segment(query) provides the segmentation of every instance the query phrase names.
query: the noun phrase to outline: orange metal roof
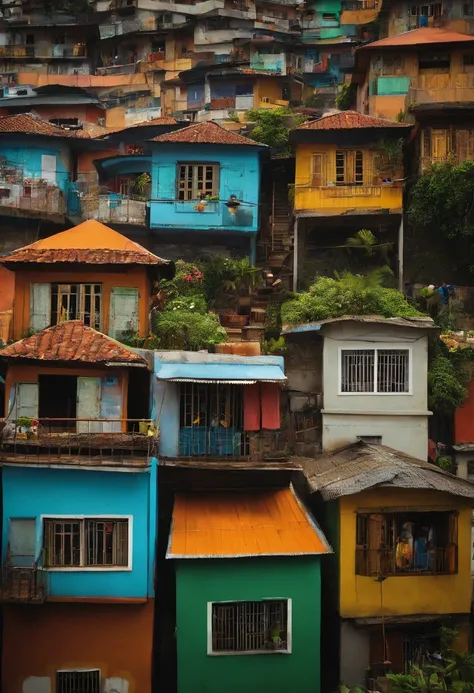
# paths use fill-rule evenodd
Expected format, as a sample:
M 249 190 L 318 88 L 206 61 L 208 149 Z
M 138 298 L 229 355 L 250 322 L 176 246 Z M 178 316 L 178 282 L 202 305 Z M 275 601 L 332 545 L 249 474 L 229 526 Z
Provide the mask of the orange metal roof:
M 268 556 L 313 555 L 330 553 L 331 549 L 320 529 L 299 503 L 292 488 L 276 490 L 236 492 L 195 493 L 177 494 L 174 501 L 173 520 L 167 558 L 230 558 Z
M 371 43 L 357 49 L 357 52 L 370 49 L 374 49 L 396 47 L 423 46 L 427 44 L 457 43 L 474 42 L 474 36 L 437 28 L 424 27 L 419 29 L 408 31 L 395 36 L 385 38 Z
M 95 220 L 89 220 L 70 229 L 56 234 L 14 251 L 11 255 L 0 258 L 0 262 L 7 265 L 11 263 L 48 263 L 69 262 L 93 264 L 141 264 L 150 265 L 167 264 L 168 261 L 158 257 L 137 243 L 107 226 Z

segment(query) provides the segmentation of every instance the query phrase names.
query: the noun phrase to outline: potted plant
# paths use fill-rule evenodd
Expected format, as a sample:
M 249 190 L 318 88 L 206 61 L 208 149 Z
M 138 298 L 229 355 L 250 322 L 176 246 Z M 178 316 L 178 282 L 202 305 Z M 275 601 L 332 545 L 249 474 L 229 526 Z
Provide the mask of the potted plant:
M 247 325 L 249 320 L 249 315 L 241 315 L 237 313 L 233 310 L 225 310 L 220 312 L 220 316 L 221 322 L 223 326 L 232 327 L 243 327 Z
M 17 430 L 17 438 L 34 438 L 37 433 L 38 421 L 29 417 L 19 417 L 16 422 Z

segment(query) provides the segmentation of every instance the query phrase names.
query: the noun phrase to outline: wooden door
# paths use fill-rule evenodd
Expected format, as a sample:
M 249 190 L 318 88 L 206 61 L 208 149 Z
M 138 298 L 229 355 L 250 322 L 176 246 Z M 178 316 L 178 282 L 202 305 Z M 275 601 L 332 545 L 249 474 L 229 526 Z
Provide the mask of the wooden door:
M 99 419 L 101 416 L 101 379 L 90 377 L 77 377 L 77 400 L 76 417 L 79 419 L 87 419 L 87 421 L 77 422 L 77 433 L 93 433 L 102 431 L 102 424 L 99 422 L 95 423 L 90 421 L 92 419 Z

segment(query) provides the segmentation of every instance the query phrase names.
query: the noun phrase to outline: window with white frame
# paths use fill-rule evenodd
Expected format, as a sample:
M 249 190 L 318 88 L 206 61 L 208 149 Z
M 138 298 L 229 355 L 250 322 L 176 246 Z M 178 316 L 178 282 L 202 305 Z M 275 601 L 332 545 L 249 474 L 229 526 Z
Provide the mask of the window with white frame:
M 178 165 L 178 191 L 177 189 L 178 200 L 182 201 L 203 199 L 208 196 L 213 197 L 219 194 L 219 164 L 199 164 L 183 163 Z
M 129 519 L 115 519 L 93 518 L 82 519 L 70 518 L 52 518 L 44 520 L 44 544 L 45 566 L 50 568 L 59 567 L 129 567 Z
M 210 632 L 209 653 L 273 652 L 291 652 L 291 600 L 279 599 L 281 600 L 269 600 L 213 603 L 209 604 Z
M 96 669 L 90 670 L 62 670 L 56 672 L 56 693 L 100 693 L 101 688 L 100 675 L 100 670 Z
M 394 349 L 376 348 L 372 349 L 341 349 L 340 378 L 340 393 L 371 393 L 375 394 L 394 393 L 409 393 L 410 389 L 409 371 L 410 367 L 410 353 L 408 349 Z

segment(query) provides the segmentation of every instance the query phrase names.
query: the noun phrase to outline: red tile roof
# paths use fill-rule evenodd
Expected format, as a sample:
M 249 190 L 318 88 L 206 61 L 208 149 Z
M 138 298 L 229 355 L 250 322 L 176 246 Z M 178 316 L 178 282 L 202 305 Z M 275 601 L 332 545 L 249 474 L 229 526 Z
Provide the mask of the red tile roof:
M 33 113 L 25 113 L 27 114 L 8 115 L 0 117 L 0 133 L 13 134 L 25 134 L 51 136 L 55 137 L 86 138 L 90 138 L 89 134 L 82 131 L 67 130 L 52 124 Z
M 202 122 L 182 129 L 180 130 L 160 135 L 152 139 L 153 142 L 161 142 L 195 144 L 212 144 L 266 146 L 228 130 L 220 126 L 213 122 Z
M 353 129 L 376 128 L 385 128 L 398 127 L 402 128 L 411 127 L 411 125 L 390 120 L 378 118 L 352 111 L 342 111 L 331 115 L 325 116 L 317 120 L 305 123 L 293 130 L 297 131 L 304 130 L 332 130 Z
M 98 265 L 110 264 L 161 265 L 169 262 L 155 255 L 138 244 L 112 229 L 95 220 L 89 220 L 70 229 L 41 240 L 15 251 L 10 255 L 0 258 L 0 263 L 7 265 L 15 263 L 41 263 L 45 264 L 64 263 L 84 263 Z
M 357 52 L 364 50 L 371 49 L 398 47 L 423 46 L 427 44 L 460 43 L 474 42 L 474 36 L 437 28 L 424 27 L 379 40 L 368 44 L 357 49 Z
M 28 359 L 44 361 L 53 361 L 95 363 L 115 363 L 148 365 L 143 358 L 115 340 L 87 326 L 81 320 L 73 320 L 56 325 L 8 346 L 0 352 L 2 358 Z

